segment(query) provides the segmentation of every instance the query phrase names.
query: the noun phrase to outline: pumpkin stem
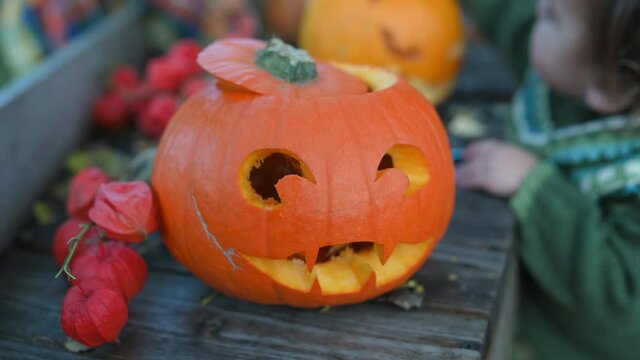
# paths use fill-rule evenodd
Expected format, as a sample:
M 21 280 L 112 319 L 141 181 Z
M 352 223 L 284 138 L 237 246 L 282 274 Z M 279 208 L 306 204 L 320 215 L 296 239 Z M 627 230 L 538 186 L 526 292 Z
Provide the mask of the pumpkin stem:
M 267 47 L 257 52 L 256 64 L 274 76 L 285 81 L 292 83 L 305 83 L 313 81 L 317 79 L 318 75 L 315 62 L 305 50 L 298 49 L 290 45 L 286 44 L 281 40 L 277 38 L 272 38 L 269 42 Z

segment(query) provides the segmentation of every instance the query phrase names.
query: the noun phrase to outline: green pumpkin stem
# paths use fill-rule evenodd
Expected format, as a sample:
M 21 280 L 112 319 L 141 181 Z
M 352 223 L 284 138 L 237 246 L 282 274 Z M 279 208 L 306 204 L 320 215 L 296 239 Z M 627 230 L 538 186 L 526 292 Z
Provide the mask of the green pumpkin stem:
M 257 52 L 256 64 L 261 68 L 267 71 L 274 76 L 287 82 L 300 84 L 310 82 L 316 80 L 318 76 L 315 62 L 305 50 L 298 49 L 290 45 L 286 44 L 281 40 L 277 38 L 272 38 L 269 42 L 267 47 Z

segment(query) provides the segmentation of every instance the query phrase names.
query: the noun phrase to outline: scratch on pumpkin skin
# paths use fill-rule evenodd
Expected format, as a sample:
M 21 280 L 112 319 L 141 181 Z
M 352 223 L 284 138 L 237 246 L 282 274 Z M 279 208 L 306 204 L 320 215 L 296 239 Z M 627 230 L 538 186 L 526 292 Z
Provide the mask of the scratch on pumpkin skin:
M 234 270 L 239 270 L 240 268 L 235 262 L 233 258 L 238 256 L 236 253 L 234 248 L 232 247 L 228 249 L 224 249 L 218 241 L 216 237 L 210 231 L 207 224 L 204 219 L 201 213 L 196 197 L 192 194 L 191 194 L 194 205 L 194 209 L 195 209 L 200 222 L 207 236 L 210 240 L 214 242 L 214 243 L 227 259 L 232 266 Z

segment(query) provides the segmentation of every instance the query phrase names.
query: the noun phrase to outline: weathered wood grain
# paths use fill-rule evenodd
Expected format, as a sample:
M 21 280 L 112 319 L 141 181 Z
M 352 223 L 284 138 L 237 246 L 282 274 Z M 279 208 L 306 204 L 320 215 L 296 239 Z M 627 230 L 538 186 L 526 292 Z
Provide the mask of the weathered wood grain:
M 441 311 L 427 307 L 420 311 L 408 312 L 375 302 L 333 309 L 325 314 L 315 310 L 303 310 L 272 306 L 262 306 L 239 301 L 220 295 L 208 306 L 200 306 L 200 299 L 212 290 L 191 276 L 167 273 L 152 272 L 148 285 L 143 294 L 132 303 L 130 321 L 124 336 L 128 343 L 114 348 L 115 355 L 141 334 L 153 334 L 175 344 L 176 349 L 184 343 L 196 340 L 208 343 L 201 351 L 214 347 L 217 352 L 233 357 L 240 356 L 231 344 L 236 343 L 237 348 L 254 348 L 253 356 L 267 349 L 277 356 L 312 358 L 317 354 L 335 355 L 335 358 L 371 358 L 386 353 L 395 358 L 414 358 L 421 355 L 430 358 L 478 358 L 483 348 L 487 321 L 485 316 L 448 309 Z M 0 267 L 1 278 L 0 283 L 0 338 L 7 334 L 28 346 L 61 348 L 64 337 L 58 325 L 61 300 L 66 290 L 65 282 L 52 280 L 53 262 L 46 256 L 16 249 L 8 253 Z M 47 294 L 58 301 L 44 301 L 36 294 Z M 433 289 L 435 294 L 446 291 Z

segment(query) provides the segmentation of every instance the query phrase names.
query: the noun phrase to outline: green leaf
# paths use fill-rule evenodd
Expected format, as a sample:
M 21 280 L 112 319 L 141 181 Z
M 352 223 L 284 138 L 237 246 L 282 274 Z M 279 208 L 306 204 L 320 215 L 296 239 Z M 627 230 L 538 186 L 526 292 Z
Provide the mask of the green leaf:
M 48 225 L 54 222 L 55 217 L 55 213 L 47 203 L 42 201 L 37 201 L 32 207 L 32 213 L 35 219 L 39 225 Z
M 86 150 L 79 150 L 71 153 L 65 160 L 65 168 L 74 175 L 79 171 L 90 166 L 98 166 L 108 174 L 111 178 L 121 178 L 129 166 L 130 158 L 123 152 L 106 147 L 97 147 Z
M 150 184 L 152 173 L 157 151 L 157 147 L 153 147 L 145 150 L 137 154 L 131 161 L 127 169 L 123 175 L 122 179 L 127 181 L 136 180 L 143 180 Z

